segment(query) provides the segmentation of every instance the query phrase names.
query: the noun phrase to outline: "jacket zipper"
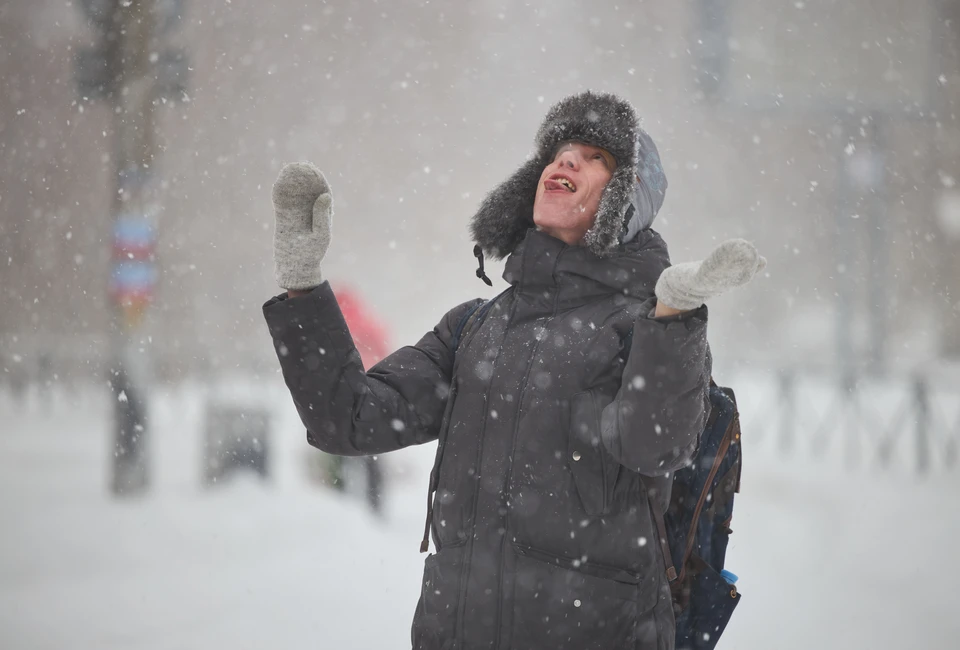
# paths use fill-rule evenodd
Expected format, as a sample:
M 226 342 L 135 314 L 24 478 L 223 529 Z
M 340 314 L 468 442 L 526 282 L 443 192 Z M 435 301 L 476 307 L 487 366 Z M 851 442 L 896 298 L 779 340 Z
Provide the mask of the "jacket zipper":
M 510 462 L 507 471 L 507 475 L 505 483 L 505 496 L 508 500 L 512 492 L 513 466 L 516 461 L 516 450 L 520 424 L 520 411 L 531 371 L 543 339 L 543 338 L 537 340 L 531 354 L 518 396 L 517 416 L 513 431 Z M 500 650 L 502 635 L 500 631 L 502 626 L 504 563 L 506 539 L 509 533 L 507 522 L 509 514 L 509 508 L 505 508 L 508 514 L 504 515 L 504 531 L 500 545 L 500 559 L 497 584 L 498 591 L 496 623 L 494 628 L 498 631 L 495 650 Z M 546 321 L 544 329 L 556 319 L 559 306 L 559 287 L 555 297 L 551 316 Z M 554 260 L 554 271 L 564 251 L 561 251 Z
M 518 403 L 518 411 L 513 433 L 510 460 L 505 483 L 505 496 L 507 504 L 512 493 L 513 467 L 516 457 L 517 438 L 519 434 L 520 408 L 522 408 L 523 398 L 536 356 L 540 348 L 540 341 L 538 340 L 534 348 L 519 392 Z M 509 533 L 507 525 L 508 514 L 503 516 L 504 522 L 504 531 L 500 545 L 500 563 L 497 583 L 499 592 L 497 606 L 497 615 L 495 629 L 500 630 L 502 620 L 503 598 L 504 560 L 506 540 Z M 500 646 L 500 635 L 498 635 L 495 649 L 499 650 Z M 554 315 L 549 318 L 548 323 L 555 318 L 556 307 L 555 305 Z
M 731 443 L 731 435 L 735 424 L 739 419 L 739 413 L 735 411 L 732 419 L 726 430 L 705 483 L 698 500 L 694 513 L 680 570 L 679 580 L 682 582 L 685 576 L 687 562 L 692 552 L 700 516 L 708 494 L 724 457 Z

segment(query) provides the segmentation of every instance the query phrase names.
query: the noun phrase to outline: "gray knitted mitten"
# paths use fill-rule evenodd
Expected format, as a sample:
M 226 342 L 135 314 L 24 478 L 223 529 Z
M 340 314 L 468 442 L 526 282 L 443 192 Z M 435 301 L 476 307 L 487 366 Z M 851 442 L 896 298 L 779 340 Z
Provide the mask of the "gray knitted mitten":
M 309 162 L 287 164 L 282 168 L 274 185 L 272 195 L 275 212 L 274 254 L 275 276 L 278 285 L 285 289 L 301 290 L 315 287 L 322 283 L 320 264 L 330 244 L 332 221 L 332 198 L 329 186 L 321 171 Z
M 711 252 L 705 260 L 683 263 L 672 266 L 663 271 L 655 287 L 655 293 L 659 302 L 667 306 L 684 311 L 698 308 L 708 300 L 730 289 L 744 285 L 766 266 L 766 260 L 749 241 L 741 239 L 732 239 L 723 243 Z

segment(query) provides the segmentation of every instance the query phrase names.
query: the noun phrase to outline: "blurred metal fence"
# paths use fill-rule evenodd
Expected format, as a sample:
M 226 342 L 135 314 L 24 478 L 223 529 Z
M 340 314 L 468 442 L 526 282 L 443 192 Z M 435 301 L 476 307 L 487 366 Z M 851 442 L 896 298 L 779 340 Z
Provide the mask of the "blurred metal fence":
M 821 463 L 836 462 L 846 469 L 875 468 L 884 471 L 908 471 L 918 475 L 957 471 L 960 464 L 960 371 L 952 376 L 932 372 L 879 376 L 864 374 L 841 375 L 788 366 L 775 371 L 739 369 L 719 370 L 715 376 L 719 383 L 733 388 L 737 394 L 747 453 L 756 450 L 790 462 L 808 458 Z M 99 383 L 104 376 L 103 360 L 88 352 L 98 349 L 94 345 L 70 346 L 71 355 L 52 354 L 46 359 L 36 348 L 19 343 L 17 354 L 0 354 L 0 391 L 9 407 L 29 399 L 41 399 L 54 388 L 64 394 L 77 393 L 92 380 Z M 193 377 L 209 377 L 211 373 L 189 373 Z
M 900 376 L 826 375 L 788 367 L 772 373 L 734 373 L 729 379 L 737 394 L 746 439 L 784 458 L 804 456 L 817 460 L 837 459 L 845 468 L 907 469 L 919 475 L 956 470 L 960 448 L 960 381 L 921 373 Z

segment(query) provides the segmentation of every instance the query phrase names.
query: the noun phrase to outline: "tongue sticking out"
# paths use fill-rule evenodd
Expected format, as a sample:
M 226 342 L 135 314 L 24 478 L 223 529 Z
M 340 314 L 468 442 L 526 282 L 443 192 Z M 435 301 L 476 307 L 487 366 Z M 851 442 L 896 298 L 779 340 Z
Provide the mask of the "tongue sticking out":
M 546 190 L 560 190 L 568 192 L 575 192 L 575 186 L 569 180 L 561 178 L 556 179 L 547 179 L 544 183 Z

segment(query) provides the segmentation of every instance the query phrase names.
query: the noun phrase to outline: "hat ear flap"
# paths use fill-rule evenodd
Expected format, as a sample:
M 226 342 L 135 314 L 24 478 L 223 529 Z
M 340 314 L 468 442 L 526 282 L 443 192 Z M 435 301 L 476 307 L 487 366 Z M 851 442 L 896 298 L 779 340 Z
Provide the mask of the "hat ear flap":
M 610 254 L 619 243 L 624 226 L 625 213 L 630 204 L 630 200 L 636 181 L 635 169 L 631 166 L 622 166 L 617 168 L 601 195 L 596 218 L 594 223 L 584 236 L 583 245 L 599 257 L 604 257 Z
M 474 239 L 489 256 L 500 259 L 509 255 L 524 238 L 527 231 L 535 225 L 533 219 L 533 206 L 541 174 L 547 162 L 541 157 L 537 157 L 523 164 L 512 176 L 488 193 L 472 220 L 471 231 Z

